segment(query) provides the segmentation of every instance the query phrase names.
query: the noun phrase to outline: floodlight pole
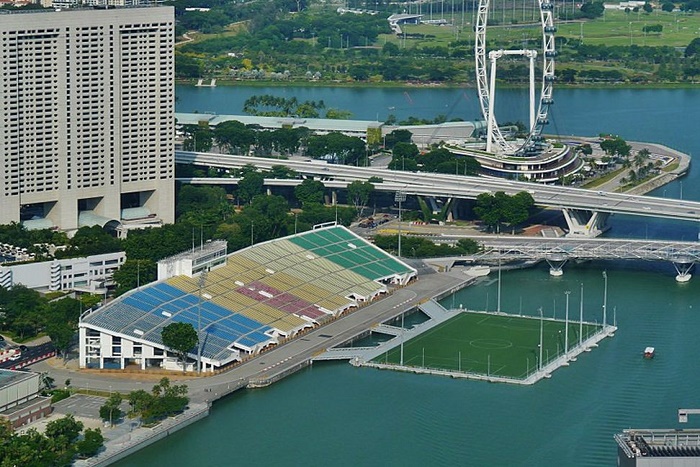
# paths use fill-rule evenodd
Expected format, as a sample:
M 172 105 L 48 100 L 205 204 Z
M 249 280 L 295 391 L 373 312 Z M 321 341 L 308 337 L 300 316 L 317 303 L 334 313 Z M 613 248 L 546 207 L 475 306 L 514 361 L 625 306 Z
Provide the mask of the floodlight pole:
M 581 283 L 581 291 L 580 310 L 579 331 L 579 346 L 583 345 L 582 344 L 583 319 L 583 302 L 584 298 L 583 289 L 583 283 Z
M 542 370 L 543 345 L 543 311 L 541 307 L 539 308 L 540 316 L 540 333 L 539 354 L 539 366 L 538 370 Z
M 564 352 L 565 360 L 568 360 L 568 346 L 569 346 L 568 342 L 569 330 L 568 326 L 569 312 L 569 299 L 570 291 L 565 291 L 566 299 L 565 322 L 565 339 L 564 348 L 565 346 Z
M 603 271 L 604 285 L 604 291 L 603 312 L 603 330 L 604 332 L 607 325 L 606 315 L 607 307 L 607 290 L 608 284 L 607 275 L 606 271 Z
M 395 199 L 398 203 L 399 214 L 398 217 L 398 257 L 401 258 L 401 210 L 402 212 L 401 206 L 402 202 L 406 200 L 406 193 L 400 190 L 395 193 Z
M 201 330 L 201 317 L 203 288 L 204 288 L 207 273 L 207 269 L 203 269 L 200 275 L 198 283 L 199 287 L 198 308 L 197 335 L 197 373 L 201 375 L 201 360 L 202 340 L 200 336 Z
M 498 268 L 498 279 L 497 300 L 497 312 L 501 313 L 501 258 L 501 252 L 499 249 Z
M 401 337 L 400 358 L 400 366 L 403 366 L 404 362 L 404 315 L 402 312 L 401 319 Z

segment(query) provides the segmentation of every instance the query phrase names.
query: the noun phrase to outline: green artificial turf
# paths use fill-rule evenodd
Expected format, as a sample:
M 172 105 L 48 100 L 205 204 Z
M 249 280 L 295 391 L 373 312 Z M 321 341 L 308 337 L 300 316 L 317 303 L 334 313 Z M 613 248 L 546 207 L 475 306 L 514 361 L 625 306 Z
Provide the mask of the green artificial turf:
M 518 379 L 523 379 L 536 370 L 539 359 L 540 319 L 536 318 L 497 314 L 464 312 L 447 321 L 405 342 L 403 347 L 404 365 L 409 366 L 464 372 Z M 543 349 L 542 353 L 544 365 L 555 359 L 557 355 L 563 353 L 565 340 L 565 322 L 560 320 L 542 319 Z M 377 363 L 400 364 L 401 345 L 400 345 L 373 360 Z M 569 322 L 569 350 L 579 344 L 579 322 Z M 597 325 L 583 323 L 583 338 L 594 334 L 601 327 Z

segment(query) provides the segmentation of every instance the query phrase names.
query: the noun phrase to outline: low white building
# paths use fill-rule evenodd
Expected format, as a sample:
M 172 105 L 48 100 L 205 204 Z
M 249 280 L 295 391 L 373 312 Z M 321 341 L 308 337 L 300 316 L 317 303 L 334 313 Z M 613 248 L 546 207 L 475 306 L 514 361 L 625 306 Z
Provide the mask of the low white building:
M 48 291 L 71 290 L 92 293 L 104 293 L 107 286 L 111 285 L 112 275 L 126 260 L 126 252 L 116 252 L 77 258 L 59 259 L 44 262 L 12 265 L 0 265 L 0 286 L 7 288 L 20 284 L 31 289 Z
M 164 259 L 158 262 L 158 280 L 164 280 L 174 276 L 183 275 L 188 277 L 192 277 L 204 270 L 209 270 L 216 266 L 226 263 L 227 247 L 227 242 L 223 240 L 216 240 L 214 241 L 208 241 L 199 247 Z

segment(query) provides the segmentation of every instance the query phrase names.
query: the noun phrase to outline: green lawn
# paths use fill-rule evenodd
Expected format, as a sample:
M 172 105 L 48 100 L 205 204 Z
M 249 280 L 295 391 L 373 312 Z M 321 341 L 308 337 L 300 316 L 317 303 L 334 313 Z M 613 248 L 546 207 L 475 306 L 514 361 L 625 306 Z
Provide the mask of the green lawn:
M 572 21 L 554 21 L 557 28 L 556 37 L 583 38 L 584 43 L 593 45 L 624 46 L 634 45 L 641 46 L 662 46 L 685 47 L 700 33 L 700 15 L 664 12 L 660 10 L 655 10 L 651 13 L 626 13 L 622 11 L 606 11 L 605 17 L 594 20 Z M 422 39 L 407 39 L 406 47 L 423 46 L 446 46 L 457 39 L 474 40 L 471 17 L 466 17 L 462 28 L 461 16 L 455 14 L 455 27 L 424 24 L 420 25 L 406 25 L 401 28 L 408 34 L 423 34 L 429 37 Z M 515 42 L 532 39 L 541 40 L 540 24 L 528 25 L 532 18 L 530 12 L 526 12 L 525 23 L 521 17 L 516 18 L 517 24 L 511 24 L 511 15 L 508 11 L 502 19 L 501 12 L 497 11 L 491 15 L 502 24 L 488 27 L 487 34 L 489 41 L 502 41 Z M 643 33 L 643 27 L 661 24 L 663 28 L 661 33 Z M 381 36 L 379 43 L 383 44 L 386 40 L 400 45 L 402 39 L 391 35 Z M 451 19 L 448 13 L 444 15 L 447 20 Z M 434 19 L 441 16 L 433 14 Z
M 469 312 L 464 312 L 442 324 L 404 343 L 404 365 L 473 373 L 519 379 L 523 379 L 536 369 L 539 357 L 540 319 L 536 318 Z M 565 322 L 545 318 L 542 322 L 543 330 L 543 360 L 546 364 L 563 351 L 565 339 Z M 386 353 L 376 358 L 374 362 L 379 363 L 400 364 L 400 345 Z M 569 322 L 569 349 L 579 343 L 579 324 Z M 583 323 L 583 339 L 595 333 L 601 326 Z

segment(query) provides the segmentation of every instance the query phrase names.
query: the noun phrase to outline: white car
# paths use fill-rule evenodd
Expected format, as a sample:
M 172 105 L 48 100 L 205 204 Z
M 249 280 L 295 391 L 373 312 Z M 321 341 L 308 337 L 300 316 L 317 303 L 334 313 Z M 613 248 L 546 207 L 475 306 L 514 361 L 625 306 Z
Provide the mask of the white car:
M 21 356 L 21 352 L 17 352 L 9 357 L 9 360 L 15 361 L 20 359 L 22 355 Z

